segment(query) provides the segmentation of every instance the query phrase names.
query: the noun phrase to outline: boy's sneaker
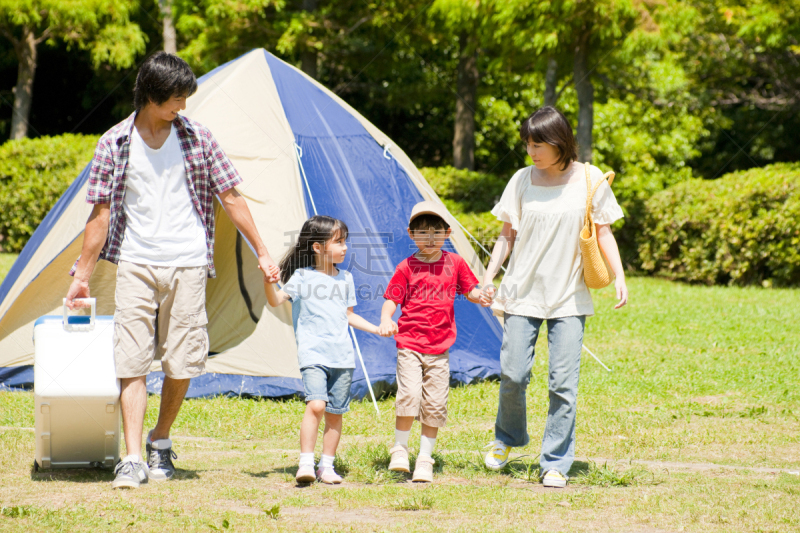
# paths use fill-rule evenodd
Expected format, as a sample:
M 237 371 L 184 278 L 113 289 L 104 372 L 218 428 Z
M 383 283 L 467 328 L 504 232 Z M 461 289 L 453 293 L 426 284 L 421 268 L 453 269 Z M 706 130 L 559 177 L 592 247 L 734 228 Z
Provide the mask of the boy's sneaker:
M 154 481 L 165 481 L 170 479 L 174 476 L 175 468 L 172 459 L 177 459 L 177 456 L 172 449 L 172 443 L 171 439 L 162 439 L 154 441 L 150 441 L 151 430 L 146 441 L 146 451 L 148 459 L 149 477 Z
M 410 469 L 408 449 L 404 445 L 398 444 L 389 450 L 391 456 L 391 460 L 388 469 L 392 471 L 409 473 Z
M 143 462 L 128 460 L 123 460 L 115 466 L 115 478 L 112 484 L 112 489 L 123 488 L 138 488 L 143 483 L 147 483 L 148 479 L 148 466 Z
M 492 448 L 485 458 L 485 464 L 487 468 L 497 471 L 502 469 L 508 463 L 509 459 L 508 457 L 512 446 L 508 446 L 498 440 L 496 440 L 487 446 L 491 446 Z
M 321 482 L 327 484 L 338 484 L 342 483 L 342 478 L 335 471 L 333 467 L 328 467 L 326 468 L 319 468 L 317 471 L 317 479 Z
M 300 465 L 297 472 L 296 477 L 296 481 L 299 483 L 311 483 L 315 481 L 316 477 L 313 464 L 311 465 Z
M 555 469 L 551 469 L 545 473 L 542 480 L 544 487 L 563 488 L 567 485 L 568 477 L 563 475 Z
M 416 461 L 415 468 L 412 478 L 412 482 L 425 482 L 429 483 L 433 481 L 433 467 L 435 463 L 434 459 L 427 457 L 418 457 Z

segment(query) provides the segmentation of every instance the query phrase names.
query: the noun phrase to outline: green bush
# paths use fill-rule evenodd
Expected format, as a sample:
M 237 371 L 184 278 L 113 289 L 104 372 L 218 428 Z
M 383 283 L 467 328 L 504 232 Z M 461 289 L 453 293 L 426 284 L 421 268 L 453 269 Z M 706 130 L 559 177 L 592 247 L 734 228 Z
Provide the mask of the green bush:
M 427 167 L 419 169 L 423 175 L 442 200 L 448 209 L 471 234 L 490 252 L 502 228 L 502 222 L 498 221 L 490 212 L 501 196 L 510 177 L 501 178 L 490 174 L 455 169 L 452 165 L 441 167 Z M 488 263 L 488 256 L 470 239 L 476 252 L 482 258 L 484 264 Z
M 0 146 L 0 229 L 0 250 L 7 252 L 20 252 L 38 225 L 68 187 L 91 160 L 99 136 L 66 135 L 9 141 Z
M 800 286 L 800 207 L 800 163 L 785 163 L 728 174 L 717 180 L 709 181 L 694 179 L 675 185 L 649 199 L 646 203 L 639 253 L 643 270 L 672 279 L 710 284 L 781 286 Z

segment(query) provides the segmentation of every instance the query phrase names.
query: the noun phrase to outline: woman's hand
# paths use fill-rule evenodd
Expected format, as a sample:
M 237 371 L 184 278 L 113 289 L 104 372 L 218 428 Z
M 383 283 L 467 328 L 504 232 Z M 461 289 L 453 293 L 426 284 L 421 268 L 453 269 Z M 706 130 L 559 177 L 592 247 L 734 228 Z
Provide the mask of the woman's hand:
M 618 309 L 626 305 L 628 300 L 628 291 L 624 277 L 616 278 L 615 282 L 616 296 L 620 302 L 615 305 L 614 309 Z

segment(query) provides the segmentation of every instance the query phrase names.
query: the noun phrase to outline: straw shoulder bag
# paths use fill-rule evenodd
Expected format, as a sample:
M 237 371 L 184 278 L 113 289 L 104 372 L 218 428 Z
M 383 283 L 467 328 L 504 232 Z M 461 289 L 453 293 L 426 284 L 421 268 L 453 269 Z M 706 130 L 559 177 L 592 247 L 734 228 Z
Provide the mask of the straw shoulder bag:
M 590 167 L 589 163 L 584 163 L 586 171 L 587 191 L 587 202 L 585 222 L 580 234 L 580 248 L 584 265 L 584 277 L 587 287 L 594 289 L 600 289 L 609 285 L 613 281 L 614 276 L 599 247 L 592 212 L 592 200 L 599 186 L 607 179 L 610 187 L 616 174 L 612 171 L 605 174 L 593 188 L 590 176 Z

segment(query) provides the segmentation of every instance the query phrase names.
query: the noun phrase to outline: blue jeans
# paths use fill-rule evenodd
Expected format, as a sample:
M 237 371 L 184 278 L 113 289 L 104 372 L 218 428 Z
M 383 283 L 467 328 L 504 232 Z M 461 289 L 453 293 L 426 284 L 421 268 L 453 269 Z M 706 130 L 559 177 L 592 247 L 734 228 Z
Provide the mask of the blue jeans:
M 326 412 L 333 414 L 343 414 L 349 411 L 349 406 L 351 399 L 351 385 L 354 369 L 331 368 L 320 365 L 313 365 L 301 369 L 301 374 L 304 385 L 305 399 L 306 403 L 317 400 L 326 402 Z
M 566 476 L 574 460 L 574 452 L 577 394 L 585 316 L 572 316 L 547 320 L 549 351 L 549 407 L 543 439 L 540 465 L 545 472 L 553 468 Z M 501 380 L 498 411 L 495 429 L 495 438 L 509 446 L 519 447 L 527 445 L 529 441 L 526 416 L 526 392 L 534 359 L 534 348 L 544 319 L 505 314 L 503 341 L 501 351 Z

